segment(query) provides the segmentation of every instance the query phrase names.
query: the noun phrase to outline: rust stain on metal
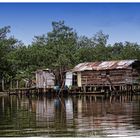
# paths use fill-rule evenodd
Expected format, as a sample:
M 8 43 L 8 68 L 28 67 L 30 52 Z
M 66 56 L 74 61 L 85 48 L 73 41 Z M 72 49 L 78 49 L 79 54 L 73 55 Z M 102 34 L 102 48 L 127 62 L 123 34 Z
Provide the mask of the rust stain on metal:
M 111 61 L 95 62 L 89 62 L 81 63 L 74 67 L 73 72 L 79 71 L 94 70 L 104 70 L 119 69 L 127 69 L 132 63 L 136 61 L 137 60 L 119 60 L 117 61 Z

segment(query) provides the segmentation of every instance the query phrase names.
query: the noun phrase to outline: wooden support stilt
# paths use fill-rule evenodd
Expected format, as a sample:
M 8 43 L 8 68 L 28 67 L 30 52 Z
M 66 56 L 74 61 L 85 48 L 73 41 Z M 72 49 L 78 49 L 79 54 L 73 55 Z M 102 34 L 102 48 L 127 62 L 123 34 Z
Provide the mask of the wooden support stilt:
M 5 91 L 4 80 L 4 78 L 2 78 L 2 91 Z
M 112 94 L 110 97 L 110 104 L 112 101 Z
M 18 90 L 19 86 L 19 81 L 17 79 L 16 83 L 16 87 Z
M 12 79 L 10 82 L 10 90 L 12 90 L 13 86 Z

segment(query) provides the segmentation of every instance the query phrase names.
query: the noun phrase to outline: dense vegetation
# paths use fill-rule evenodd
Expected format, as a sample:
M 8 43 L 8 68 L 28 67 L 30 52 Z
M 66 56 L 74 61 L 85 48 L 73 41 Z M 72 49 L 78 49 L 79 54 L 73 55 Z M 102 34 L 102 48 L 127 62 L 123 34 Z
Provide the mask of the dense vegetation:
M 26 46 L 22 43 L 13 37 L 8 37 L 7 35 L 10 31 L 10 26 L 5 26 L 7 27 L 0 28 L 0 80 L 5 79 L 5 82 L 8 84 L 11 79 L 15 79 L 20 80 L 23 78 L 31 78 L 32 74 L 31 73 L 37 69 L 48 68 L 52 69 L 57 77 L 57 81 L 62 82 L 63 76 L 63 72 L 74 67 L 77 64 L 83 62 L 111 60 L 132 59 L 140 59 L 140 46 L 136 43 L 125 42 L 125 43 L 120 42 L 113 45 L 108 45 L 107 42 L 109 36 L 100 31 L 90 38 L 85 36 L 78 36 L 74 29 L 65 25 L 64 21 L 60 21 L 58 22 L 52 22 L 52 31 L 47 33 L 40 36 L 35 36 L 31 45 Z

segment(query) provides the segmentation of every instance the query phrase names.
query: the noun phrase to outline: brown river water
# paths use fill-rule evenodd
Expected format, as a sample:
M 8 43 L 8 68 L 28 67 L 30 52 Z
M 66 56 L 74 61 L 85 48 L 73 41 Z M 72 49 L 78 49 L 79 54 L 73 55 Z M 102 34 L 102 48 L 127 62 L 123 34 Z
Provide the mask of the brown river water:
M 21 99 L 15 96 L 6 96 L 0 97 L 0 137 L 10 136 L 13 137 L 21 136 L 22 137 L 30 137 L 30 136 L 34 137 L 38 136 L 39 137 L 127 137 L 140 137 L 140 96 L 137 95 L 132 97 L 126 96 L 119 99 L 109 100 L 105 100 L 98 98 L 95 101 L 95 98 L 90 96 L 89 97 L 83 96 L 72 96 L 59 98 L 57 97 L 36 97 L 28 98 L 24 95 Z

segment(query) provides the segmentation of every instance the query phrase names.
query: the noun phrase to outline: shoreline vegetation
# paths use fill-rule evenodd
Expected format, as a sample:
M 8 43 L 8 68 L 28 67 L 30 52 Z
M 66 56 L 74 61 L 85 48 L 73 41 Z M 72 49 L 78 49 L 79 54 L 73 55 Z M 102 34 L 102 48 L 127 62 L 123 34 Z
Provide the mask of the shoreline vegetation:
M 17 39 L 13 36 L 9 37 L 8 33 L 10 33 L 10 26 L 0 27 L 0 91 L 2 91 L 18 87 L 24 87 L 26 81 L 30 80 L 35 80 L 34 72 L 39 69 L 46 69 L 48 68 L 52 70 L 56 77 L 55 84 L 58 85 L 62 85 L 64 78 L 64 73 L 72 68 L 76 65 L 83 62 L 107 61 L 110 60 L 121 60 L 136 59 L 140 60 L 140 45 L 136 43 L 132 43 L 127 41 L 123 43 L 124 42 L 117 42 L 112 45 L 107 43 L 109 36 L 105 34 L 101 31 L 94 33 L 92 37 L 82 36 L 77 34 L 76 30 L 66 25 L 64 21 L 53 21 L 51 25 L 52 25 L 52 30 L 49 32 L 39 36 L 34 36 L 32 43 L 30 45 L 26 45 Z M 18 82 L 16 81 L 20 81 L 20 85 Z

